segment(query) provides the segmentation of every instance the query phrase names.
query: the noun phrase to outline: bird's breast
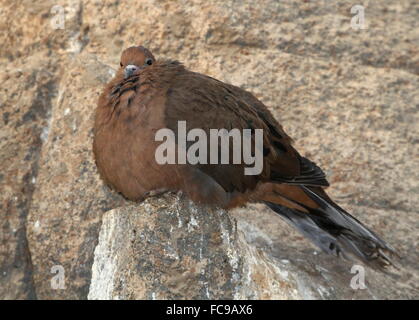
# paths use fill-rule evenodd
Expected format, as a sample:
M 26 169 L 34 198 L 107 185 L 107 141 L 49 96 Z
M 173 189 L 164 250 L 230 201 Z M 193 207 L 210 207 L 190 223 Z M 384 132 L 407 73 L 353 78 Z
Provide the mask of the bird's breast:
M 155 151 L 160 143 L 155 138 L 156 132 L 160 129 L 166 127 L 164 111 L 165 105 L 165 95 L 159 90 L 153 90 L 149 88 L 141 93 L 139 87 L 128 90 L 121 89 L 113 94 L 108 94 L 108 100 L 104 100 L 104 104 L 98 106 L 96 117 L 102 120 L 104 113 L 108 114 L 106 122 L 97 121 L 100 125 L 95 129 L 94 146 L 94 152 L 99 172 L 106 182 L 131 199 L 141 199 L 146 192 L 177 184 L 176 180 L 175 166 L 160 166 L 155 159 Z M 116 96 L 118 100 L 114 101 Z

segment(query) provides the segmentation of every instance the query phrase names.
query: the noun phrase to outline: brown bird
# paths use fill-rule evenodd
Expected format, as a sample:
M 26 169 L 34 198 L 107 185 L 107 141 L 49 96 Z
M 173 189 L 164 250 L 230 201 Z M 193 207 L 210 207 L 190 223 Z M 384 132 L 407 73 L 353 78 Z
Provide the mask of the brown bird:
M 396 252 L 373 232 L 331 200 L 323 189 L 329 185 L 323 172 L 315 163 L 300 155 L 292 145 L 292 141 L 264 104 L 247 91 L 204 75 L 187 70 L 180 62 L 169 60 L 156 60 L 150 51 L 141 46 L 127 48 L 122 54 L 120 67 L 115 76 L 106 86 L 99 99 L 95 120 L 93 149 L 99 173 L 105 182 L 130 200 L 140 201 L 151 194 L 167 191 L 184 191 L 193 201 L 228 208 L 241 206 L 248 202 L 259 202 L 265 204 L 285 219 L 327 253 L 345 257 L 356 257 L 373 268 L 380 269 L 392 264 L 389 255 Z M 188 129 L 199 128 L 209 135 L 211 129 L 263 130 L 263 170 L 257 175 L 244 174 L 245 163 L 221 164 L 159 164 L 156 160 L 156 150 L 162 142 L 155 139 L 158 129 L 172 129 L 178 139 L 178 121 L 185 121 Z M 231 144 L 227 153 L 232 155 Z M 192 143 L 187 143 L 184 148 L 190 147 Z M 254 132 L 250 138 L 255 141 Z M 175 157 L 180 157 L 177 149 Z M 219 155 L 223 149 L 219 146 Z

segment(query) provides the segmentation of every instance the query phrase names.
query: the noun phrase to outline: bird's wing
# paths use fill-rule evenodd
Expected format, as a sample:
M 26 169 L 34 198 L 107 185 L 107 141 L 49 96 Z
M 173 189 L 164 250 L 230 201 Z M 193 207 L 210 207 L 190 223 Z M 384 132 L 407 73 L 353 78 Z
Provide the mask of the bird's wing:
M 292 146 L 290 137 L 284 132 L 281 126 L 273 117 L 265 106 L 250 93 L 240 88 L 226 84 L 217 80 L 201 74 L 185 71 L 174 78 L 166 93 L 166 103 L 165 114 L 167 126 L 176 133 L 178 126 L 178 121 L 186 121 L 187 130 L 198 128 L 203 129 L 209 138 L 209 129 L 225 129 L 229 130 L 236 128 L 242 133 L 244 129 L 263 129 L 263 169 L 261 175 L 253 176 L 244 174 L 245 163 L 225 165 L 197 164 L 198 169 L 215 179 L 226 191 L 238 191 L 243 192 L 248 189 L 253 189 L 258 181 L 275 181 L 283 183 L 314 185 L 328 185 L 323 172 L 312 162 L 300 156 Z M 230 149 L 230 158 L 233 153 Z M 252 135 L 252 145 L 254 141 Z

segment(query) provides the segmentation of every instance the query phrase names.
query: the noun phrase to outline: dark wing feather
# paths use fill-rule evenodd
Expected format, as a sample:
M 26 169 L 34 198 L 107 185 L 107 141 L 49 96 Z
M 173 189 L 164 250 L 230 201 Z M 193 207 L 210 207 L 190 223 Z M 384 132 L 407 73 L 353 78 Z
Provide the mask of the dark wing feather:
M 296 176 L 292 177 L 285 177 L 275 171 L 271 172 L 271 178 L 275 181 L 281 182 L 289 184 L 301 185 L 312 186 L 330 186 L 326 178 L 325 174 L 320 167 L 318 167 L 315 163 L 304 157 L 299 157 L 300 165 L 300 174 Z
M 330 186 L 323 171 L 315 163 L 304 157 L 300 156 L 298 152 L 292 147 L 292 140 L 285 132 L 282 126 L 272 115 L 265 105 L 250 93 L 240 88 L 228 84 L 232 91 L 243 97 L 256 112 L 261 120 L 263 120 L 269 131 L 269 140 L 271 144 L 275 149 L 279 155 L 275 162 L 271 167 L 271 180 L 291 184 L 299 184 L 317 186 Z M 289 166 L 291 161 L 294 165 L 294 167 Z

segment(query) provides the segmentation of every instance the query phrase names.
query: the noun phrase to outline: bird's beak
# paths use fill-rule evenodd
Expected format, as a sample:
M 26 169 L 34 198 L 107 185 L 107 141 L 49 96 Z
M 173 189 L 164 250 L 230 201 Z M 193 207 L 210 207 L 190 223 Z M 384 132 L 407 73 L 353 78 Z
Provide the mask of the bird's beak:
M 124 78 L 126 79 L 132 75 L 138 70 L 140 70 L 138 69 L 140 68 L 135 65 L 127 65 L 124 70 Z

